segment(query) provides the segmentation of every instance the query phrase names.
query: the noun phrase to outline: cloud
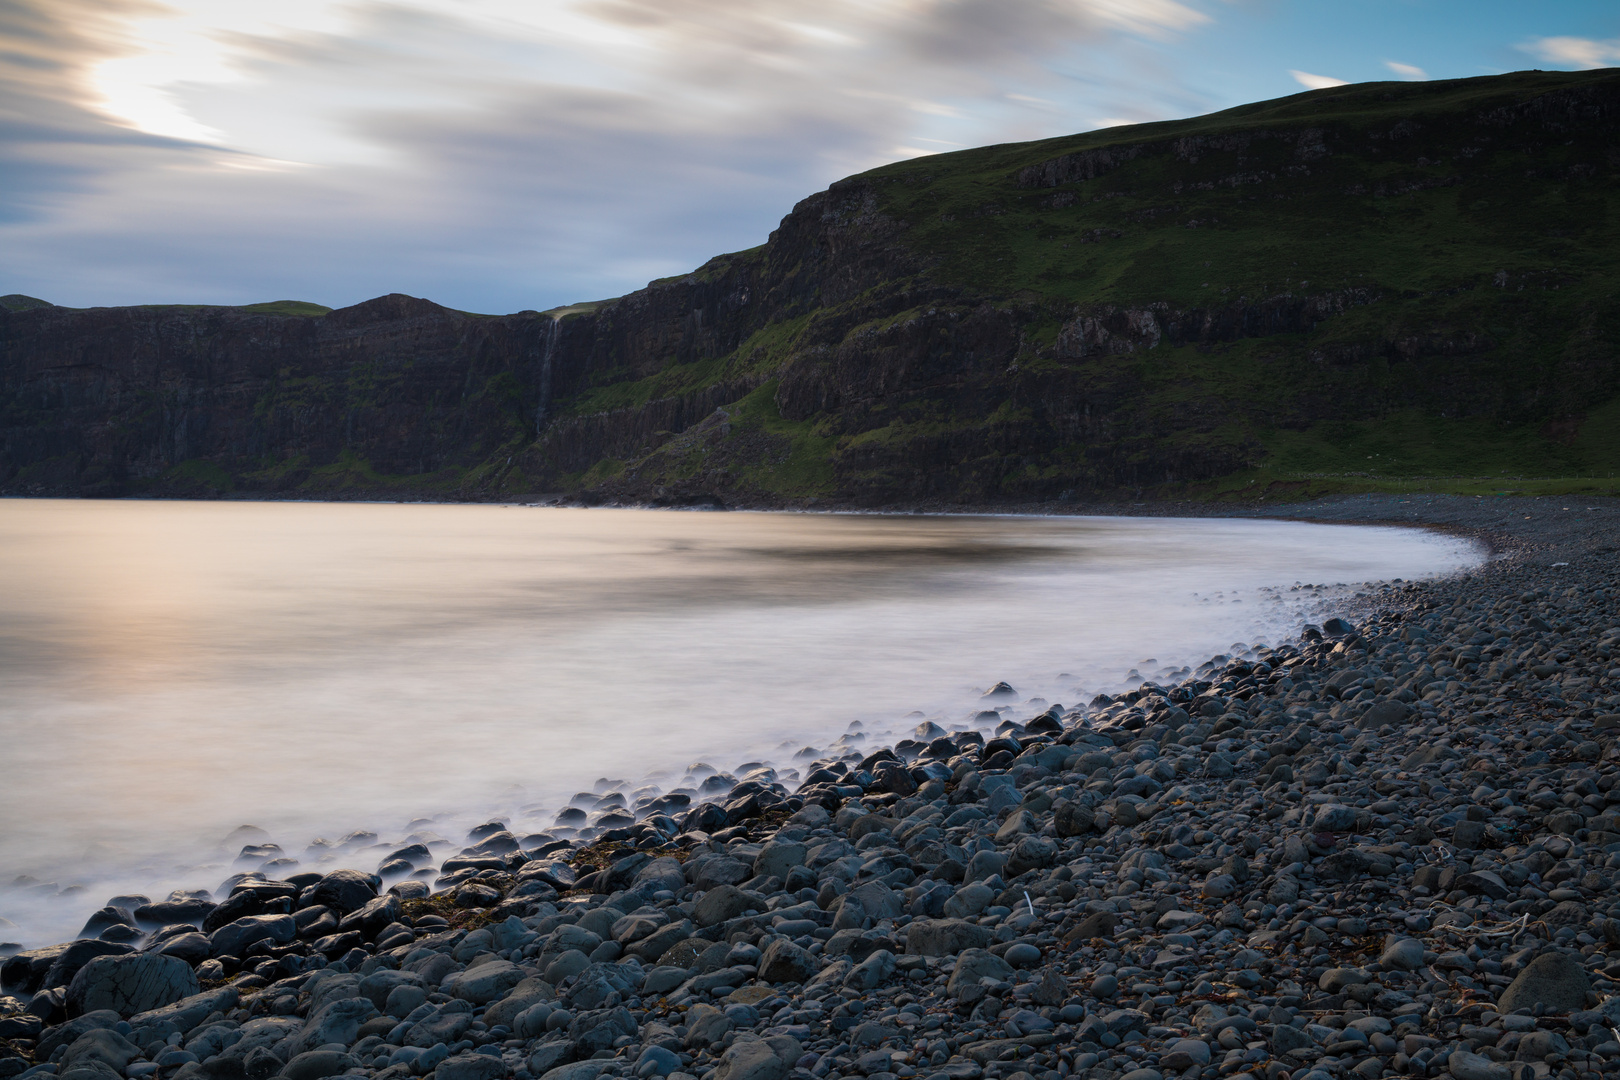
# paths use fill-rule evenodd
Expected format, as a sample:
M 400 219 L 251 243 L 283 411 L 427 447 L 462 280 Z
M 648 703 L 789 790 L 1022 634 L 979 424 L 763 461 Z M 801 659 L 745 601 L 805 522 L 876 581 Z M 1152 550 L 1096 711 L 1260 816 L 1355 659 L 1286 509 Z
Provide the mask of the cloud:
M 1303 71 L 1290 69 L 1289 74 L 1300 84 L 1309 89 L 1316 90 L 1348 85 L 1348 81 L 1332 77 L 1308 73 Z
M 1620 65 L 1620 38 L 1606 40 L 1561 36 L 1535 39 L 1519 45 L 1519 49 L 1547 63 L 1579 69 L 1592 69 Z
M 0 0 L 0 242 L 7 251 L 0 292 L 23 291 L 68 304 L 194 300 L 226 303 L 293 295 L 338 305 L 397 289 L 475 310 L 509 310 L 612 295 L 696 265 L 713 253 L 758 244 L 793 202 L 839 177 L 914 153 L 1080 131 L 1097 115 L 1158 119 L 1208 107 L 1153 56 L 1154 43 L 1209 23 L 1200 8 L 1174 0 L 625 0 L 279 0 L 275 6 L 196 0 Z
M 1430 78 L 1425 70 L 1416 66 L 1398 62 L 1386 60 L 1385 65 L 1390 71 L 1404 79 L 1414 81 L 1426 81 Z

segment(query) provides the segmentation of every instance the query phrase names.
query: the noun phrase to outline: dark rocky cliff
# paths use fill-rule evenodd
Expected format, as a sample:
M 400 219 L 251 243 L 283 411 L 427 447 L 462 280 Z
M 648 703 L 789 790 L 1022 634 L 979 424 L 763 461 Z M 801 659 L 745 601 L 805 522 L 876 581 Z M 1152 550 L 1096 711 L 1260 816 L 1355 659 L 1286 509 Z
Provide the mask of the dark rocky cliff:
M 317 317 L 276 315 L 225 308 L 153 307 L 86 309 L 37 308 L 0 314 L 0 488 L 15 494 L 203 494 L 214 492 L 367 491 L 406 476 L 423 488 L 460 486 L 467 471 L 486 467 L 503 450 L 513 452 L 532 442 L 545 340 L 553 320 L 531 313 L 494 318 L 468 316 L 413 297 L 389 296 Z
M 855 176 L 797 205 L 766 244 L 609 302 L 483 318 L 400 296 L 306 317 L 208 308 L 38 309 L 0 313 L 0 491 L 50 493 L 303 492 L 489 498 L 552 492 L 683 502 L 985 502 L 1318 485 L 1323 477 L 1590 475 L 1620 466 L 1619 218 L 1611 205 L 1620 168 L 1620 75 L 1537 73 L 1436 84 L 1378 84 L 1305 94 L 1203 118 L 939 156 Z

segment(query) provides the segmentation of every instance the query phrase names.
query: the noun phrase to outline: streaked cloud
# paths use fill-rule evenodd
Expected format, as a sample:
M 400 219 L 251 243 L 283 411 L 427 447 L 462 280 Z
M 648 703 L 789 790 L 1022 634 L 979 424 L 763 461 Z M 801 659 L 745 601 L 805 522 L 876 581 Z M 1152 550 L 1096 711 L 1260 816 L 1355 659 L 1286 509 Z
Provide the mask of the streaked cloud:
M 1170 84 L 1131 50 L 1209 24 L 1210 14 L 1180 0 L 692 0 L 282 0 L 267 6 L 220 0 L 13 0 L 0 16 L 0 84 L 10 103 L 0 176 L 0 226 L 9 257 L 1 286 L 68 303 L 191 300 L 226 302 L 290 295 L 341 304 L 393 289 L 428 295 L 462 307 L 505 310 L 615 294 L 723 251 L 758 244 L 792 203 L 834 179 L 899 157 L 1085 129 L 1100 107 L 1150 119 L 1195 111 L 1208 100 Z M 1102 86 L 1072 77 L 1101 61 L 1131 66 Z
M 1300 59 L 1357 78 L 1427 76 L 1413 65 L 1378 58 L 1394 39 L 1438 73 L 1471 73 L 1443 49 L 1457 34 L 1393 37 L 1390 27 L 1349 42 L 1367 20 L 1347 17 L 1325 53 L 1322 12 L 1301 21 L 1293 39 L 1256 31 L 1283 25 L 1284 4 L 1212 0 L 304 0 L 0 0 L 0 292 L 23 291 L 63 303 L 238 302 L 295 296 L 338 305 L 397 290 L 474 310 L 511 310 L 614 295 L 763 239 L 789 207 L 834 179 L 900 158 L 1207 112 L 1286 91 L 1290 77 L 1310 89 L 1344 84 L 1341 78 L 1285 68 Z M 1492 59 L 1511 41 L 1556 66 L 1596 66 L 1620 58 L 1620 43 L 1584 37 L 1531 37 L 1534 21 L 1491 38 Z M 1598 23 L 1565 20 L 1558 26 L 1582 33 Z
M 1348 81 L 1334 77 L 1310 73 L 1294 69 L 1290 69 L 1289 73 L 1295 81 L 1309 89 L 1316 90 L 1348 85 Z
M 1395 61 L 1386 60 L 1383 65 L 1392 72 L 1403 79 L 1414 81 L 1427 81 L 1430 77 L 1425 70 L 1416 66 Z
M 1542 61 L 1564 67 L 1591 69 L 1620 65 L 1620 38 L 1605 40 L 1565 36 L 1539 38 L 1522 44 L 1518 48 Z

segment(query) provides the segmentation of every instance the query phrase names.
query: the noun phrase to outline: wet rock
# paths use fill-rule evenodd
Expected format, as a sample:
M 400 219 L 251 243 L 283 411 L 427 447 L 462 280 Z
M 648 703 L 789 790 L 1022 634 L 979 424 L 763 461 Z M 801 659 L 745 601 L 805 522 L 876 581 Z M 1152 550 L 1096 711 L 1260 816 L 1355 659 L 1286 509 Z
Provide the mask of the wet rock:
M 201 991 L 196 976 L 187 964 L 177 958 L 155 954 L 102 955 L 89 961 L 74 977 L 67 990 L 65 1001 L 68 1012 L 74 1015 L 103 1010 L 111 1010 L 125 1017 L 170 1005 Z
M 287 914 L 251 916 L 236 920 L 218 928 L 209 936 L 210 948 L 214 956 L 243 956 L 249 946 L 261 940 L 268 940 L 274 944 L 285 944 L 294 940 L 297 931 L 294 917 Z
M 371 1001 L 363 997 L 346 997 L 323 1005 L 311 1014 L 295 1044 L 297 1052 L 316 1049 L 327 1044 L 351 1045 L 358 1039 L 360 1026 L 379 1015 L 379 1011 Z
M 301 898 L 302 906 L 321 905 L 331 909 L 340 916 L 345 916 L 362 908 L 376 897 L 380 882 L 375 876 L 345 869 L 335 871 L 326 875 L 308 889 Z
M 69 1045 L 59 1064 L 59 1071 L 65 1073 L 92 1061 L 101 1063 L 121 1074 L 130 1062 L 141 1055 L 142 1050 L 116 1031 L 103 1027 L 83 1033 Z

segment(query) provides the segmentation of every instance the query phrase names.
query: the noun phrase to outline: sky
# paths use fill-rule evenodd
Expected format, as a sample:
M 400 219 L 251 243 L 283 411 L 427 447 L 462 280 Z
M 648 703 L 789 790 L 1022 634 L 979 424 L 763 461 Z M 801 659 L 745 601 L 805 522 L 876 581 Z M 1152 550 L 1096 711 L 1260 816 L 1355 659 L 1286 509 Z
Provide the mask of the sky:
M 23 293 L 68 306 L 309 300 L 336 307 L 399 291 L 468 311 L 507 312 L 616 296 L 725 252 L 759 245 L 795 203 L 841 177 L 896 160 L 979 145 L 1050 137 L 1125 123 L 1180 118 L 1344 82 L 1460 78 L 1533 68 L 1571 70 L 1620 65 L 1620 5 L 1608 0 L 792 0 L 0 0 L 0 294 Z

